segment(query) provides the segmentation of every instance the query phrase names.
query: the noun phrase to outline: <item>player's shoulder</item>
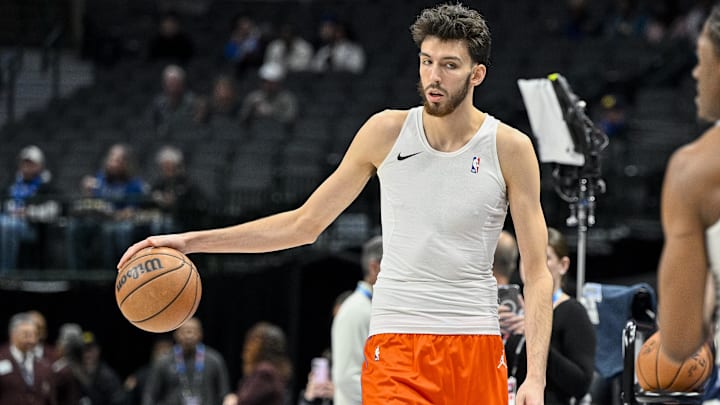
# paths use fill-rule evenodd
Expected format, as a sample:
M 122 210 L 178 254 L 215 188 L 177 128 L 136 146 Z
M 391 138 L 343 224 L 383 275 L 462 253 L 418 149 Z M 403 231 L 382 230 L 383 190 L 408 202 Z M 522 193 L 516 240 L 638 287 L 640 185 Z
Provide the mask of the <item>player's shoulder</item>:
M 511 157 L 515 156 L 519 153 L 525 154 L 533 151 L 533 146 L 530 137 L 523 132 L 513 127 L 502 122 L 499 122 L 496 134 L 496 140 L 498 155 L 502 161 L 505 157 Z
M 376 113 L 369 118 L 366 124 L 376 130 L 382 131 L 385 133 L 391 133 L 398 134 L 409 114 L 409 110 L 401 110 L 387 109 Z
M 671 156 L 666 167 L 663 187 L 667 196 L 675 196 L 679 198 L 695 198 L 702 199 L 709 189 L 717 187 L 720 182 L 720 161 L 716 159 L 715 155 L 720 145 L 720 128 L 714 127 L 696 140 L 680 147 Z
M 367 142 L 370 147 L 377 151 L 388 151 L 391 146 L 397 139 L 407 117 L 409 112 L 408 110 L 384 110 L 373 115 L 368 119 L 358 133 L 358 137 L 361 142 Z
M 668 176 L 676 177 L 701 179 L 707 176 L 715 174 L 720 166 L 720 162 L 716 158 L 716 152 L 720 146 L 720 127 L 713 127 L 707 131 L 699 138 L 694 141 L 679 147 L 671 156 L 668 162 L 666 171 Z

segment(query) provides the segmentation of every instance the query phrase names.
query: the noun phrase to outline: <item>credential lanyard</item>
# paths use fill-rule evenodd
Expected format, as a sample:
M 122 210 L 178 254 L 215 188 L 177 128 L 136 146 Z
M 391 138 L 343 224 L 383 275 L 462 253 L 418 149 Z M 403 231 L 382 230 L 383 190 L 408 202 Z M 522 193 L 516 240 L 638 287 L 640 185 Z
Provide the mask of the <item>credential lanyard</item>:
M 195 349 L 194 371 L 192 375 L 192 382 L 188 376 L 187 369 L 182 349 L 179 345 L 174 345 L 174 351 L 176 367 L 176 370 L 181 383 L 183 396 L 194 396 L 198 395 L 203 375 L 205 356 L 205 348 L 203 344 L 198 344 Z
M 371 291 L 362 285 L 360 283 L 355 290 L 365 295 L 369 300 L 372 300 L 372 295 L 373 295 L 372 291 Z

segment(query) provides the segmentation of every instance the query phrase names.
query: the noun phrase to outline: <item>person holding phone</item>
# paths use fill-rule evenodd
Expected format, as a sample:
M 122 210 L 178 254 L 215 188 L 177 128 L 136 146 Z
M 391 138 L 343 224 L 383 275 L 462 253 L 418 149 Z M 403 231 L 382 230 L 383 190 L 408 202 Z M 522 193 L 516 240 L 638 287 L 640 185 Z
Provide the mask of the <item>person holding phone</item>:
M 312 359 L 311 364 L 311 369 L 305 389 L 301 391 L 298 401 L 298 405 L 334 405 L 334 400 L 335 387 L 330 377 L 330 360 L 325 355 L 330 353 L 325 353 L 323 357 L 317 357 Z
M 548 227 L 547 264 L 553 279 L 553 321 L 546 376 L 545 405 L 562 404 L 568 405 L 572 397 L 579 401 L 588 392 L 593 378 L 596 339 L 594 328 L 583 305 L 563 291 L 563 281 L 570 265 L 569 251 L 563 235 L 556 229 Z M 525 329 L 525 317 L 522 311 L 514 312 L 507 305 L 500 305 L 498 311 L 501 330 L 510 335 L 505 344 L 509 378 L 516 378 L 518 385 L 523 382 L 526 374 Z M 522 262 L 520 268 L 520 277 L 524 279 Z M 524 305 L 521 295 L 519 298 L 520 308 Z

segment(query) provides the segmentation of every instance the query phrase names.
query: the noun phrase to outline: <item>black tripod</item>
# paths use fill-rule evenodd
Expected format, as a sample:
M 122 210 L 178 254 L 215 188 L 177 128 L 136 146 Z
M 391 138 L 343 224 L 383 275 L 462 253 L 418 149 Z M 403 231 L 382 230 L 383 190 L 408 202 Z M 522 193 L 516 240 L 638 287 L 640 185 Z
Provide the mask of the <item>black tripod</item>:
M 585 113 L 586 103 L 578 98 L 572 91 L 564 78 L 557 73 L 549 76 L 563 112 L 563 116 L 573 140 L 576 152 L 584 154 L 584 166 L 574 166 L 555 164 L 553 171 L 553 177 L 555 181 L 555 190 L 562 199 L 569 204 L 570 214 L 566 221 L 568 227 L 578 227 L 577 260 L 577 288 L 576 297 L 581 300 L 585 276 L 587 236 L 588 228 L 595 224 L 595 206 L 598 195 L 605 192 L 605 183 L 601 176 L 600 152 L 607 147 L 609 141 L 607 135 L 597 128 Z

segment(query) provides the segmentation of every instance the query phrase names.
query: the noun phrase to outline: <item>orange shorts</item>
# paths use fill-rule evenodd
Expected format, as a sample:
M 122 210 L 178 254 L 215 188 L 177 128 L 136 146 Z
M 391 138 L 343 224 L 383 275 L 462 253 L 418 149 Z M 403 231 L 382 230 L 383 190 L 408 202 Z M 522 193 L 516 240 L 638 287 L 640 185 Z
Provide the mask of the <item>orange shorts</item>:
M 475 404 L 494 405 L 508 405 L 507 368 L 503 344 L 500 336 L 488 335 L 432 335 L 410 334 L 381 334 L 372 336 L 367 341 L 365 347 L 365 361 L 362 372 L 362 396 L 364 405 L 432 405 L 446 404 L 451 405 Z

